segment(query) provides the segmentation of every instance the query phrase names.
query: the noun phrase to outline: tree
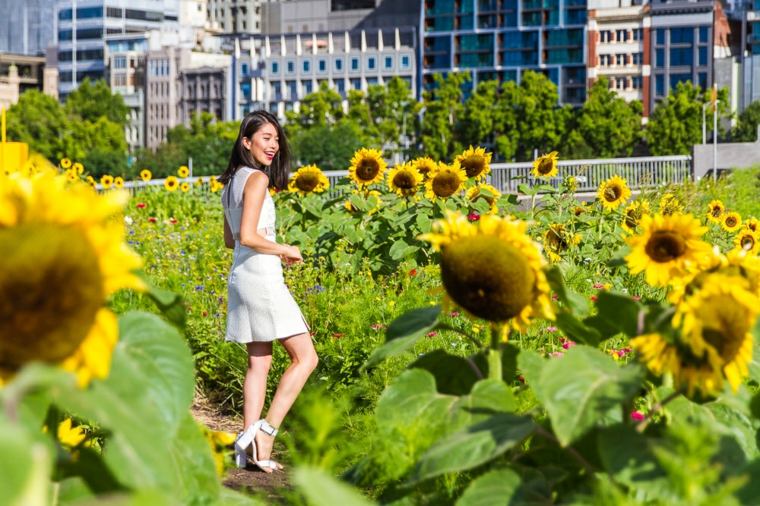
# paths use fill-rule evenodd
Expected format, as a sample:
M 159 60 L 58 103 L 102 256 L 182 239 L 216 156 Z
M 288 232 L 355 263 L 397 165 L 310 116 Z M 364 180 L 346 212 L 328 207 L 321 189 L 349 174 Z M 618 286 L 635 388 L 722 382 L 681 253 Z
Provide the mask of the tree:
M 380 143 L 391 153 L 402 151 L 405 156 L 409 155 L 409 149 L 402 150 L 400 143 L 403 139 L 410 147 L 417 143 L 413 136 L 417 129 L 417 115 L 422 105 L 413 98 L 410 87 L 402 78 L 394 77 L 384 85 L 374 85 L 369 87 L 366 99 L 371 119 L 378 133 Z
M 129 122 L 129 107 L 125 104 L 122 95 L 112 93 L 107 83 L 103 80 L 92 82 L 88 78 L 82 81 L 79 85 L 66 99 L 65 108 L 68 116 L 78 116 L 83 120 L 95 123 L 99 118 L 103 117 L 123 127 Z
M 702 105 L 710 99 L 709 93 L 687 81 L 678 83 L 676 89 L 669 94 L 666 99 L 658 103 L 651 115 L 645 131 L 645 136 L 651 153 L 655 155 L 690 154 L 693 145 L 701 142 L 702 136 Z M 719 103 L 718 108 L 719 120 L 727 115 L 727 90 L 721 89 L 718 95 Z M 707 131 L 712 133 L 712 122 L 707 118 Z M 708 116 L 711 111 L 708 106 Z
M 332 125 L 315 126 L 301 131 L 293 142 L 294 160 L 298 160 L 302 165 L 314 164 L 323 170 L 344 170 L 348 168 L 349 162 L 355 151 L 366 145 L 363 141 L 361 128 L 352 121 L 345 118 Z
M 470 75 L 466 73 L 449 73 L 445 78 L 439 74 L 433 75 L 434 85 L 433 90 L 425 91 L 423 95 L 423 104 L 424 114 L 421 126 L 421 140 L 423 153 L 435 159 L 449 159 L 461 148 L 461 144 L 454 142 L 455 126 L 463 113 L 464 107 L 462 103 L 463 94 L 462 85 L 470 79 Z
M 59 103 L 53 98 L 44 94 L 37 90 L 29 90 L 20 95 L 18 102 L 9 108 L 7 115 L 7 126 L 9 139 L 29 144 L 31 150 L 41 154 L 50 160 L 56 162 L 67 154 L 65 138 L 70 127 L 65 112 Z
M 586 101 L 578 113 L 577 126 L 577 131 L 583 142 L 588 148 L 585 153 L 591 152 L 595 157 L 610 158 L 623 155 L 629 157 L 641 136 L 641 121 L 642 107 L 640 101 L 627 102 L 618 96 L 614 91 L 609 89 L 609 82 L 605 76 L 596 81 L 590 90 Z
M 739 116 L 736 127 L 732 130 L 731 138 L 738 142 L 753 142 L 758 140 L 758 127 L 760 124 L 760 100 L 752 102 Z
M 298 112 L 291 111 L 286 113 L 288 135 L 292 136 L 300 129 L 306 129 L 315 126 L 324 126 L 328 124 L 333 124 L 345 116 L 342 104 L 342 98 L 338 92 L 330 88 L 326 82 L 322 82 L 318 90 L 304 97 L 301 102 Z

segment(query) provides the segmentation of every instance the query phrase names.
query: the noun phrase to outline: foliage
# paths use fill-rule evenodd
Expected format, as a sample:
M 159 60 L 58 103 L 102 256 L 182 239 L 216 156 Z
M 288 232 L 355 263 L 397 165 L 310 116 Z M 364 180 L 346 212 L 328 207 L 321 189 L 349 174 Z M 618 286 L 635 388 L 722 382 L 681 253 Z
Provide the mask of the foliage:
M 462 101 L 463 96 L 462 85 L 470 79 L 469 73 L 451 73 L 444 77 L 439 74 L 433 75 L 432 89 L 423 93 L 423 103 L 424 119 L 421 126 L 420 137 L 424 153 L 435 159 L 443 159 L 450 158 L 453 154 L 461 149 L 454 136 L 456 124 L 463 112 L 464 108 Z
M 67 96 L 64 108 L 69 116 L 77 116 L 83 120 L 94 124 L 102 117 L 123 128 L 129 122 L 129 109 L 126 105 L 121 95 L 112 93 L 106 81 L 100 80 L 93 82 L 88 77 L 78 85 L 74 91 Z
M 754 142 L 758 140 L 758 126 L 760 126 L 760 99 L 753 102 L 743 111 L 739 114 L 736 126 L 731 133 L 731 138 L 736 142 Z
M 693 145 L 701 143 L 702 137 L 702 106 L 710 101 L 710 90 L 702 90 L 699 86 L 695 86 L 690 82 L 679 82 L 675 90 L 656 106 L 650 117 L 645 133 L 650 152 L 654 155 L 689 154 Z M 726 89 L 721 89 L 718 94 L 719 103 L 718 105 L 719 123 L 728 115 L 728 93 Z M 711 110 L 708 106 L 707 117 L 707 131 L 712 132 Z

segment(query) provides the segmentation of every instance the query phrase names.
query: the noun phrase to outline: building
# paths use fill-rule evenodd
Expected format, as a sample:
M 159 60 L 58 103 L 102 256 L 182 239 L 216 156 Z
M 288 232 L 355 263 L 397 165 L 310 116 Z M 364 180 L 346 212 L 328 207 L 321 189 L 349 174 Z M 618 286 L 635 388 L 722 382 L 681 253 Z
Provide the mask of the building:
M 627 101 L 638 100 L 642 102 L 644 116 L 648 116 L 650 111 L 650 80 L 651 72 L 650 55 L 650 31 L 651 19 L 648 14 L 649 5 L 636 4 L 635 0 L 589 0 L 587 38 L 588 42 L 587 73 L 589 88 L 600 76 L 608 79 L 610 88 Z
M 108 37 L 120 35 L 140 33 L 151 30 L 166 31 L 178 31 L 179 0 L 66 0 L 58 3 L 56 7 L 59 83 L 59 92 L 63 97 L 77 87 L 78 83 L 87 78 L 94 79 L 106 79 L 106 41 Z
M 471 87 L 483 80 L 519 80 L 523 71 L 532 70 L 544 73 L 558 86 L 561 103 L 581 104 L 585 99 L 586 85 L 586 0 L 425 0 L 422 22 L 422 78 L 425 85 L 431 84 L 433 73 L 468 72 L 472 75 Z
M 216 67 L 206 66 L 195 68 L 188 68 L 181 71 L 179 75 L 180 98 L 179 105 L 179 115 L 183 123 L 188 124 L 194 114 L 205 113 L 211 113 L 219 121 L 229 121 L 230 95 L 228 91 L 230 66 Z
M 220 33 L 233 33 L 237 34 L 248 33 L 260 33 L 262 29 L 262 5 L 266 2 L 261 0 L 206 0 L 206 15 L 208 22 L 208 28 L 213 31 Z
M 259 108 L 265 108 L 282 117 L 287 110 L 297 110 L 303 97 L 317 90 L 324 83 L 345 98 L 350 89 L 366 91 L 369 86 L 384 83 L 396 76 L 406 81 L 415 96 L 418 88 L 416 61 L 415 55 L 416 51 L 417 31 L 413 26 L 405 28 L 312 33 L 308 34 L 289 34 L 253 36 L 239 41 L 241 51 L 235 66 L 237 87 L 235 95 L 236 118 L 242 117 L 248 111 Z
M 54 74 L 45 71 L 45 56 L 33 56 L 24 54 L 0 53 L 0 108 L 6 109 L 17 102 L 22 93 L 31 89 L 36 89 L 55 97 L 55 93 L 51 93 L 51 89 L 55 88 Z
M 51 21 L 54 17 L 55 4 L 56 0 L 0 0 L 0 52 L 6 52 L 29 55 L 40 55 L 44 54 L 48 46 L 55 42 L 55 30 L 51 29 Z
M 129 108 L 129 121 L 125 128 L 125 136 L 131 152 L 145 146 L 145 116 L 144 112 L 145 92 L 145 70 L 146 52 L 148 48 L 148 37 L 144 34 L 126 34 L 113 37 L 106 40 L 107 54 L 108 81 L 112 92 L 122 95 L 125 103 Z
M 752 0 L 747 10 L 741 13 L 742 25 L 741 57 L 742 83 L 743 87 L 742 100 L 739 109 L 744 110 L 754 101 L 760 100 L 760 0 Z

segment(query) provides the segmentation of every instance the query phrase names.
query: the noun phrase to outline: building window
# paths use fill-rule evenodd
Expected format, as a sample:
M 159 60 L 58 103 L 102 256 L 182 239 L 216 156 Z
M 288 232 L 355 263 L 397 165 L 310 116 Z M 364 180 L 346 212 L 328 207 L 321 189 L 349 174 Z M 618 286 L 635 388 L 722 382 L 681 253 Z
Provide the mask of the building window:
M 664 45 L 665 43 L 665 29 L 657 29 L 656 32 L 656 44 L 660 45 Z
M 602 30 L 600 33 L 600 41 L 604 43 L 607 43 L 611 41 L 611 33 L 613 33 L 609 30 Z
M 319 60 L 318 61 L 318 71 L 321 73 L 326 71 L 326 60 L 322 59 L 321 59 Z
M 367 58 L 367 69 L 370 70 L 374 70 L 376 67 L 376 58 L 371 56 Z
M 310 72 L 310 60 L 303 60 L 302 65 L 303 72 L 306 73 Z
M 599 56 L 599 60 L 600 66 L 605 67 L 609 66 L 610 64 L 610 55 L 604 54 Z
M 341 78 L 335 81 L 335 87 L 341 96 L 345 95 L 345 80 Z
M 361 78 L 354 78 L 350 79 L 351 88 L 355 90 L 360 90 L 362 89 L 362 85 Z
M 655 76 L 655 95 L 658 96 L 663 96 L 665 95 L 664 84 L 664 75 L 660 74 Z
M 699 42 L 702 43 L 709 43 L 709 26 L 703 26 L 699 27 Z
M 664 49 L 660 48 L 659 47 L 656 51 L 655 60 L 654 64 L 657 66 L 665 66 L 665 64 Z
M 626 55 L 624 54 L 619 54 L 615 55 L 615 62 L 616 66 L 625 66 L 626 64 Z
M 410 68 L 410 57 L 407 55 L 402 55 L 401 58 L 401 64 L 400 62 L 401 69 L 406 69 Z
M 633 53 L 632 56 L 632 61 L 633 65 L 641 65 L 643 60 L 643 53 L 639 52 L 637 53 Z
M 616 41 L 619 42 L 626 42 L 627 38 L 627 30 L 622 29 L 618 29 L 616 32 Z
M 302 82 L 302 88 L 305 96 L 306 95 L 311 94 L 313 90 L 313 84 L 311 80 L 305 80 L 303 81 Z
M 387 69 L 392 69 L 393 67 L 393 57 L 391 56 L 385 56 L 384 61 L 384 68 Z
M 676 47 L 670 49 L 670 66 L 691 66 L 693 63 L 693 47 Z
M 247 63 L 243 63 L 241 66 L 241 72 L 242 76 L 246 77 L 248 76 L 249 68 Z
M 690 44 L 694 42 L 694 32 L 693 28 L 689 27 L 683 28 L 670 28 L 670 44 L 686 43 Z
M 294 73 L 295 66 L 294 61 L 290 60 L 288 61 L 287 62 L 287 73 L 290 74 Z
M 351 60 L 351 70 L 354 71 L 355 71 L 359 70 L 359 59 L 355 57 L 352 57 Z
M 705 72 L 702 72 L 698 73 L 698 83 L 700 87 L 705 91 L 708 87 L 708 74 Z
M 642 29 L 640 28 L 635 28 L 637 29 L 633 29 L 631 33 L 632 37 L 632 41 L 641 41 L 642 39 Z
M 343 59 L 341 58 L 337 58 L 336 60 L 335 58 L 334 65 L 335 71 L 342 71 L 343 63 Z
M 298 96 L 297 95 L 297 82 L 295 81 L 287 81 L 286 84 L 288 91 L 288 99 L 292 101 L 293 101 L 297 100 Z
M 271 71 L 273 75 L 277 75 L 279 72 L 279 63 L 275 61 L 274 60 L 271 64 Z
M 640 76 L 633 76 L 631 79 L 631 85 L 632 89 L 636 90 L 640 90 L 642 87 L 642 77 Z
M 707 46 L 701 46 L 698 50 L 699 54 L 698 59 L 698 65 L 700 66 L 704 66 L 708 65 L 708 50 Z

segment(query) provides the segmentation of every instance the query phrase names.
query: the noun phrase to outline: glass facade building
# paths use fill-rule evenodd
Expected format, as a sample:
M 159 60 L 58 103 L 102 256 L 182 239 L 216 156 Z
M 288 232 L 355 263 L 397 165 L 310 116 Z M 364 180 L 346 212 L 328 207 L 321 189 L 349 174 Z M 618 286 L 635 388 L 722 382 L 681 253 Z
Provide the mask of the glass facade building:
M 532 70 L 545 73 L 558 87 L 562 103 L 580 104 L 585 100 L 586 84 L 586 31 L 587 9 L 586 0 L 425 0 L 422 18 L 422 82 L 429 87 L 434 73 L 471 72 L 472 79 L 468 86 L 475 86 L 478 81 L 494 79 L 503 80 L 519 80 L 522 72 Z

